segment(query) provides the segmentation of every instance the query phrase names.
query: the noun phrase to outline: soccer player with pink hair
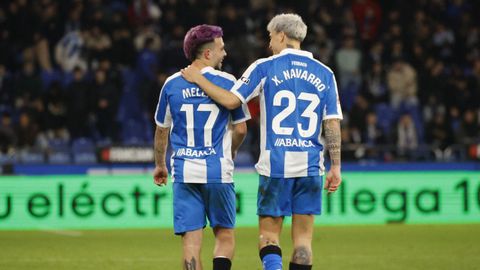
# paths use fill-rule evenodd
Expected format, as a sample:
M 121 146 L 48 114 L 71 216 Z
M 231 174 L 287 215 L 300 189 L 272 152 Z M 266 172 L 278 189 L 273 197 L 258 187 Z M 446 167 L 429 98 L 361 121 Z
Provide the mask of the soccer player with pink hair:
M 196 84 L 186 81 L 178 71 L 167 79 L 161 91 L 155 115 L 156 127 L 154 147 L 155 157 L 154 182 L 161 187 L 167 183 L 166 153 L 169 134 L 173 152 L 171 159 L 173 191 L 174 229 L 176 235 L 181 235 L 183 240 L 183 269 L 202 269 L 200 254 L 202 244 L 203 230 L 207 223 L 207 217 L 215 235 L 215 243 L 213 263 L 213 270 L 229 270 L 234 253 L 235 242 L 233 229 L 235 224 L 236 202 L 233 180 L 233 159 L 246 134 L 246 122 L 250 117 L 246 105 L 230 111 L 214 102 Z M 235 77 L 219 70 L 226 55 L 222 38 L 223 33 L 221 27 L 209 25 L 200 25 L 188 30 L 184 40 L 184 54 L 210 81 L 223 88 L 229 89 L 235 84 Z

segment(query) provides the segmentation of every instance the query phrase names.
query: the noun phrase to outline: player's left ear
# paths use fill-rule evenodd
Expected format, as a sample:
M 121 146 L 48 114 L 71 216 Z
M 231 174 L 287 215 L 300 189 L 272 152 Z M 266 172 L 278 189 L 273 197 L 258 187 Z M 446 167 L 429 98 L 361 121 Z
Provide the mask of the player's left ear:
M 286 34 L 284 32 L 280 32 L 280 40 L 282 43 L 286 42 L 286 38 L 287 38 Z
M 208 48 L 204 50 L 203 55 L 205 59 L 209 60 L 211 57 L 211 53 L 212 53 L 210 49 L 209 50 Z

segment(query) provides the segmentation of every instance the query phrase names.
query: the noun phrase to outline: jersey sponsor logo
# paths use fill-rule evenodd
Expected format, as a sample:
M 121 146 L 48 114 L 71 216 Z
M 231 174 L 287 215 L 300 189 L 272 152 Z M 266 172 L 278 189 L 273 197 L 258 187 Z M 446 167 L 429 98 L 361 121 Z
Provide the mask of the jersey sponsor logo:
M 250 81 L 250 79 L 246 77 L 242 76 L 240 79 L 244 84 L 248 85 Z
M 189 148 L 181 148 L 177 150 L 176 155 L 178 157 L 194 157 L 199 158 L 212 155 L 215 155 L 216 153 L 215 149 L 210 147 L 202 150 L 197 150 Z
M 314 147 L 314 145 L 311 140 L 306 140 L 294 138 L 277 138 L 275 142 L 274 146 L 279 147 L 306 147 L 304 148 Z
M 307 68 L 307 63 L 299 61 L 291 61 L 291 64 L 297 66 L 301 66 Z

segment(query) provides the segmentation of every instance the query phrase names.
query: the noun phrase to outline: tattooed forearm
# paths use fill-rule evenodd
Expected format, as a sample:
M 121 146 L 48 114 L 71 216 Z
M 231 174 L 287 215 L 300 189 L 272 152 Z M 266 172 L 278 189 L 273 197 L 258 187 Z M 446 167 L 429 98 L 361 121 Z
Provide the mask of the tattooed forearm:
M 162 166 L 166 164 L 165 162 L 166 158 L 165 159 L 167 147 L 168 142 L 169 128 L 164 128 L 156 126 L 156 132 L 155 130 L 154 149 L 155 163 L 156 165 L 160 165 Z
M 329 151 L 330 156 L 332 165 L 341 165 L 341 136 L 340 123 L 338 119 L 329 119 L 324 121 L 325 136 L 326 146 Z
M 272 240 L 268 240 L 268 238 L 265 242 L 267 246 L 269 245 L 278 246 L 280 245 L 276 242 L 278 241 Z
M 311 253 L 306 247 L 302 246 L 295 248 L 294 251 L 292 261 L 294 263 L 304 265 L 310 265 L 311 263 Z
M 194 257 L 192 257 L 190 261 L 186 260 L 184 260 L 184 270 L 195 270 L 197 269 L 196 265 L 196 261 Z

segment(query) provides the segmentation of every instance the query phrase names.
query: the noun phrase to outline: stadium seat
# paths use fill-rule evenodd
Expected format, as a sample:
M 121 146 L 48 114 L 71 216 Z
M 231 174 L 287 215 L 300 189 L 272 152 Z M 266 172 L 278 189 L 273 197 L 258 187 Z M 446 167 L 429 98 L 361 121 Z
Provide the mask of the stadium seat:
M 49 146 L 50 150 L 48 155 L 48 159 L 49 163 L 56 164 L 66 164 L 71 163 L 71 155 L 70 148 L 67 142 L 63 140 L 59 139 L 53 139 L 49 141 Z
M 62 82 L 62 76 L 61 72 L 55 69 L 54 69 L 50 71 L 42 70 L 40 75 L 42 83 L 43 89 L 46 90 L 55 82 Z
M 111 9 L 118 12 L 127 12 L 129 6 L 122 1 L 111 1 L 110 6 Z
M 91 139 L 82 137 L 83 138 L 78 138 L 73 141 L 72 144 L 72 150 L 75 152 L 91 152 L 95 151 L 95 146 L 92 140 Z
M 146 144 L 145 131 L 144 123 L 141 122 L 143 121 L 139 121 L 132 119 L 128 119 L 127 122 L 122 125 L 122 132 L 121 139 L 122 137 L 122 142 L 129 145 L 136 144 L 136 145 L 141 144 Z
M 73 162 L 76 164 L 92 164 L 97 163 L 97 157 L 95 152 L 87 152 L 75 153 L 74 151 L 73 156 Z
M 120 99 L 119 109 L 118 110 L 117 115 L 116 117 L 118 122 L 123 123 L 128 120 L 133 118 L 137 118 L 141 117 L 142 113 L 142 111 L 139 105 L 138 99 L 136 93 L 133 91 L 124 91 Z
M 112 140 L 109 138 L 102 138 L 96 141 L 96 146 L 100 148 L 103 147 L 107 147 L 112 145 Z
M 96 149 L 95 145 L 91 139 L 87 138 L 79 138 L 75 140 L 74 140 L 72 144 L 73 163 L 77 164 L 87 164 L 96 163 L 97 161 Z
M 378 123 L 379 125 L 382 129 L 385 134 L 389 134 L 392 124 L 395 120 L 398 117 L 395 115 L 395 111 L 387 104 L 385 103 L 381 103 L 376 105 L 375 105 L 374 109 L 376 114 L 378 118 Z
M 51 139 L 48 141 L 48 145 L 50 149 L 57 151 L 62 151 L 71 150 L 67 141 L 62 139 Z
M 135 144 L 136 145 L 151 144 L 153 137 L 153 133 L 152 128 L 150 124 L 143 121 L 139 121 L 132 119 L 128 119 L 122 126 L 122 132 L 121 134 L 122 142 L 129 145 Z
M 350 111 L 354 104 L 356 96 L 357 98 L 358 92 L 358 87 L 353 83 L 349 83 L 349 84 L 341 89 L 340 94 L 339 94 L 342 106 L 343 107 L 345 111 Z
M 51 152 L 48 156 L 49 163 L 54 164 L 67 164 L 71 163 L 71 157 L 70 152 L 60 151 L 58 152 Z
M 73 74 L 71 73 L 66 72 L 62 73 L 62 78 L 61 83 L 62 81 L 62 85 L 64 88 L 68 87 L 68 86 L 73 80 Z
M 124 82 L 124 84 L 127 88 L 127 90 L 130 90 L 130 88 L 134 87 L 136 83 L 135 73 L 130 69 L 126 68 L 122 70 L 122 78 Z
M 12 114 L 14 111 L 13 107 L 10 105 L 4 104 L 0 104 L 0 115 L 4 113 L 8 113 Z
M 144 137 L 144 141 L 149 144 L 153 144 L 154 140 L 154 136 L 153 125 L 154 125 L 153 120 L 145 114 L 144 113 L 143 121 L 144 129 L 143 127 L 144 132 L 143 133 Z
M 19 152 L 18 157 L 19 162 L 27 164 L 40 164 L 45 163 L 45 156 L 43 152 L 42 151 L 30 150 L 24 150 Z
M 0 165 L 9 164 L 14 163 L 16 159 L 16 156 L 13 154 L 8 154 L 0 152 Z
M 141 145 L 145 144 L 145 142 L 138 137 L 126 137 L 122 142 L 123 144 L 128 146 Z

